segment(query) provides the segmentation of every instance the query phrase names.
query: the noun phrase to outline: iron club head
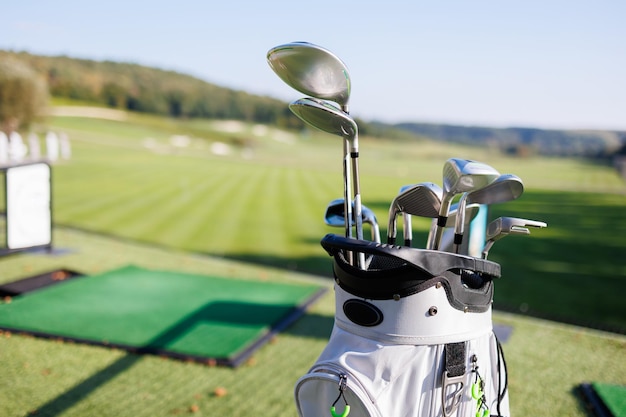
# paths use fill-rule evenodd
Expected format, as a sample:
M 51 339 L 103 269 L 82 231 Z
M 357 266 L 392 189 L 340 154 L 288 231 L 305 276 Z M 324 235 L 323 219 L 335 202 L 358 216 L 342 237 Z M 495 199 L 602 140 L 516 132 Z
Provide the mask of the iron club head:
M 394 244 L 397 232 L 396 220 L 397 214 L 401 212 L 407 215 L 414 215 L 433 218 L 438 216 L 442 194 L 442 190 L 438 185 L 428 182 L 407 186 L 400 188 L 400 193 L 394 198 L 390 206 L 389 212 L 388 235 L 388 243 Z M 405 241 L 407 240 L 407 230 L 405 230 Z M 405 219 L 405 229 L 409 227 Z
M 332 227 L 341 227 L 345 226 L 345 218 L 346 218 L 344 206 L 345 199 L 335 199 L 328 204 L 324 218 L 325 224 Z M 371 225 L 371 239 L 380 244 L 380 231 L 376 216 L 372 210 L 366 206 L 362 204 L 362 212 L 363 222 Z M 354 218 L 352 218 L 352 222 L 354 222 Z
M 454 250 L 457 254 L 461 245 L 463 240 L 465 220 L 464 219 L 465 210 L 464 208 L 467 203 L 490 204 L 500 203 L 513 200 L 519 198 L 523 192 L 524 188 L 522 180 L 514 174 L 503 174 L 482 188 L 469 192 L 464 193 L 459 202 L 459 215 L 456 219 L 455 224 Z

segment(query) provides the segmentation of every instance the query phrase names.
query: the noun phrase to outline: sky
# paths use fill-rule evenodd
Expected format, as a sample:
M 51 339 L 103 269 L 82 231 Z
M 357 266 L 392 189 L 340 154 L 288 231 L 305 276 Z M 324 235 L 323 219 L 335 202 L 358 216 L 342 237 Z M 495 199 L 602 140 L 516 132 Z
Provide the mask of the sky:
M 1 9 L 0 49 L 100 60 L 130 62 L 185 73 L 222 86 L 284 100 L 286 104 L 303 96 L 282 82 L 266 62 L 266 52 L 273 47 L 294 41 L 308 41 L 333 51 L 348 67 L 352 85 L 349 106 L 352 115 L 369 121 L 398 122 L 428 122 L 478 126 L 626 130 L 626 0 L 526 0 L 522 1 L 486 0 L 288 1 L 284 0 L 160 1 L 111 0 L 99 2 L 64 0 L 5 0 Z

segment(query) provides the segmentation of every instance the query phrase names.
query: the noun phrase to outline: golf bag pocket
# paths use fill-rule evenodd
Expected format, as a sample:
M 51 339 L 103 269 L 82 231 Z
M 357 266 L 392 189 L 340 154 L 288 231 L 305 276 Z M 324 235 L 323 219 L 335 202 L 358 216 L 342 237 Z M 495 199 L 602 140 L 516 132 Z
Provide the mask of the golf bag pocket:
M 494 334 L 490 332 L 471 340 L 449 344 L 423 345 L 398 344 L 373 340 L 344 330 L 335 324 L 328 344 L 309 372 L 299 379 L 295 387 L 295 400 L 299 417 L 471 417 L 487 415 L 508 416 L 509 412 L 506 390 L 506 370 Z
M 295 398 L 299 417 L 318 417 L 322 416 L 341 417 L 356 417 L 383 417 L 359 380 L 343 368 L 335 364 L 326 363 L 315 366 L 309 372 L 298 380 L 295 389 Z

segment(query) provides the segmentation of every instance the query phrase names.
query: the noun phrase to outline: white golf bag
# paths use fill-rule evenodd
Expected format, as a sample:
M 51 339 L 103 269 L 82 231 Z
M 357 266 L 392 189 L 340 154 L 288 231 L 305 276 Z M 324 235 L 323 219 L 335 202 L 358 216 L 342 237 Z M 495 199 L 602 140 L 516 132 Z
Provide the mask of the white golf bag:
M 506 367 L 500 346 L 492 330 L 491 307 L 493 295 L 493 279 L 500 277 L 500 265 L 486 260 L 439 251 L 423 250 L 364 241 L 328 234 L 320 243 L 334 259 L 336 313 L 334 326 L 328 344 L 309 372 L 298 380 L 295 387 L 295 400 L 300 417 L 462 417 L 509 416 Z M 351 265 L 345 258 L 358 252 L 366 253 L 369 265 L 365 270 Z

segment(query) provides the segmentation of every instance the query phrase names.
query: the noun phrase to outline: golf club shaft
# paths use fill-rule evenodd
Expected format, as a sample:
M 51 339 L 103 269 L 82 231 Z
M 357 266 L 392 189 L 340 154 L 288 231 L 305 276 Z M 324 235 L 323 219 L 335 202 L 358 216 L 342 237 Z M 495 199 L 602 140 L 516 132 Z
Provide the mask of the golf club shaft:
M 356 230 L 356 238 L 363 241 L 363 229 L 362 208 L 360 190 L 358 166 L 358 149 L 354 144 L 352 150 L 351 148 L 350 154 L 352 165 L 352 179 L 354 190 L 354 214 Z M 359 252 L 357 261 L 360 268 L 365 268 L 365 255 L 361 252 Z M 353 142 L 356 143 L 356 137 Z
M 343 170 L 344 206 L 345 236 L 349 238 L 352 237 L 352 225 L 351 182 L 349 164 L 350 164 L 349 155 L 349 143 L 348 139 L 343 139 Z M 354 265 L 354 260 L 352 252 L 348 251 L 346 253 L 346 257 L 351 265 Z
M 456 218 L 455 225 L 454 234 L 453 251 L 458 254 L 462 243 L 464 231 L 466 203 L 467 199 L 468 193 L 464 193 L 459 201 Z

